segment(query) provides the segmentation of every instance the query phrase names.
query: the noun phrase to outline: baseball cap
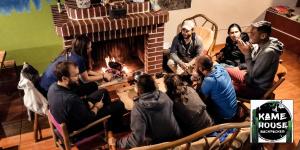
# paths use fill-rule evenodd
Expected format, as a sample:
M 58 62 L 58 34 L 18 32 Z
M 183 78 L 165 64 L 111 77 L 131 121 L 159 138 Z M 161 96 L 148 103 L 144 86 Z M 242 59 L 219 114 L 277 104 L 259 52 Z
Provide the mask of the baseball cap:
M 182 28 L 189 30 L 191 30 L 195 27 L 195 23 L 191 20 L 187 20 L 183 22 Z

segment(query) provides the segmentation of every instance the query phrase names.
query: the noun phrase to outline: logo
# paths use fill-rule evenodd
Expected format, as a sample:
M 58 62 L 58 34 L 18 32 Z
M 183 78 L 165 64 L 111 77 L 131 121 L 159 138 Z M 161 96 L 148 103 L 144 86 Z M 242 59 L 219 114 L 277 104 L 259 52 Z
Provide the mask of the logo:
M 251 100 L 251 143 L 292 143 L 293 141 L 293 100 Z

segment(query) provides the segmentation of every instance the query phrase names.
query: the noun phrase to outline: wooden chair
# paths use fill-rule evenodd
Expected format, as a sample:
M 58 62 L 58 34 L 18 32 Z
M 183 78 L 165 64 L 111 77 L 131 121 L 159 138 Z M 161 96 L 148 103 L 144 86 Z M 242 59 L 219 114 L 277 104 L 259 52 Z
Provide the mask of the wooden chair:
M 282 61 L 280 61 L 276 74 L 273 85 L 272 87 L 268 89 L 266 93 L 259 99 L 275 99 L 275 95 L 274 91 L 285 81 L 285 77 L 287 73 L 287 70 L 283 64 L 282 66 Z M 244 109 L 248 109 L 247 112 L 248 115 L 250 115 L 250 99 L 246 99 L 244 98 L 238 97 L 238 101 L 240 101 L 240 103 Z
M 134 148 L 131 150 L 156 150 L 167 149 L 186 150 L 195 149 L 199 150 L 204 149 L 237 149 L 242 147 L 245 141 L 249 138 L 250 130 L 250 122 L 243 122 L 239 123 L 229 123 L 221 124 L 209 127 L 201 130 L 195 133 L 190 135 L 174 141 L 161 143 L 153 145 Z M 238 129 L 233 133 L 228 135 L 226 139 L 222 142 L 219 141 L 219 137 L 221 137 L 228 129 Z M 215 137 L 207 137 L 207 135 L 216 131 L 221 131 L 219 130 L 224 130 Z M 199 138 L 203 138 L 201 139 L 199 141 Z
M 6 51 L 2 50 L 0 50 L 0 85 L 3 90 L 4 91 L 0 91 L 2 92 L 0 93 L 5 92 L 5 94 L 9 95 L 14 91 L 16 90 L 16 84 L 18 80 L 18 70 L 16 65 L 16 61 L 14 60 L 5 60 L 6 55 Z M 14 74 L 15 72 L 15 76 Z
M 195 26 L 194 30 L 196 34 L 202 38 L 202 41 L 204 48 L 206 54 L 211 55 L 213 51 L 216 41 L 217 38 L 218 28 L 217 24 L 209 18 L 207 17 L 203 14 L 198 14 L 191 17 L 184 19 L 182 23 L 187 20 L 193 20 L 195 24 Z
M 29 108 L 27 108 L 28 115 L 31 121 L 31 117 L 33 113 L 34 114 L 33 117 L 34 117 L 33 124 L 33 137 L 35 142 L 37 142 L 41 140 L 43 138 L 42 135 L 41 127 L 39 122 L 39 118 L 43 116 L 46 116 L 45 112 L 40 111 L 43 107 L 46 111 L 47 102 L 46 98 L 42 95 L 36 87 L 34 83 L 33 78 L 39 78 L 39 75 L 37 70 L 31 66 L 28 63 L 24 62 L 23 65 L 23 67 L 20 74 L 20 80 L 18 85 L 20 98 L 21 97 L 23 97 L 24 103 L 24 104 L 26 107 L 31 106 L 33 106 Z M 27 104 L 27 106 L 26 105 L 25 100 L 23 96 L 26 95 L 26 91 L 36 91 L 41 94 L 39 95 L 42 97 L 38 97 L 40 96 L 34 94 L 30 96 L 34 96 L 35 97 L 30 97 L 30 99 L 32 102 L 31 104 Z M 29 89 L 29 86 L 31 90 L 25 90 L 25 89 L 24 85 L 22 85 L 22 80 L 27 79 L 31 82 L 30 86 L 28 85 L 27 85 Z M 32 69 L 36 72 L 31 72 L 29 73 L 28 71 L 30 67 L 32 67 Z M 24 93 L 20 91 L 24 89 Z M 32 109 L 34 105 L 36 109 Z M 26 100 L 28 101 L 28 97 Z M 42 101 L 37 101 L 40 100 Z M 44 103 L 39 103 L 42 102 Z
M 14 69 L 15 73 L 16 71 L 16 75 L 18 74 L 18 70 L 16 65 L 16 61 L 14 60 L 5 60 L 6 55 L 6 51 L 0 50 L 0 71 L 1 71 L 5 69 L 11 68 Z
M 106 135 L 103 137 L 107 138 L 106 124 L 108 120 L 108 119 L 112 116 L 108 115 L 89 124 L 82 128 L 72 132 L 73 133 L 68 133 L 66 124 L 64 123 L 59 124 L 48 109 L 48 115 L 47 113 L 49 123 L 52 133 L 55 144 L 57 146 L 61 149 L 66 150 L 70 150 L 72 146 L 77 146 L 77 148 L 81 147 L 82 146 L 86 146 L 88 147 L 92 145 L 87 144 L 85 143 L 90 143 L 90 142 L 95 140 L 99 140 L 99 136 L 100 138 L 102 134 Z M 104 132 L 96 133 L 93 135 L 85 138 L 81 140 L 76 142 L 77 143 L 72 143 L 70 139 L 79 134 L 95 126 L 101 124 L 99 123 L 103 123 L 104 127 Z M 93 143 L 95 144 L 100 145 L 100 143 Z

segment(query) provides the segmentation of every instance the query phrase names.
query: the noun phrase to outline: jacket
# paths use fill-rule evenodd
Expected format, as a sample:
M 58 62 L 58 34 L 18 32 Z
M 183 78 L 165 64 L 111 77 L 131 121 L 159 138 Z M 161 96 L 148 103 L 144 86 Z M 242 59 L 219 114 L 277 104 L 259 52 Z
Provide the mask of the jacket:
M 228 36 L 226 39 L 226 43 L 224 48 L 222 48 L 220 52 L 224 53 L 223 54 L 223 57 L 217 61 L 220 63 L 224 63 L 228 65 L 234 66 L 238 66 L 244 68 L 246 64 L 245 63 L 245 58 L 244 56 L 236 44 L 232 41 L 230 37 Z M 247 33 L 242 32 L 241 34 L 242 40 L 244 36 L 245 37 L 248 37 L 248 40 L 245 41 L 249 41 L 249 38 L 247 34 Z
M 177 121 L 184 135 L 189 135 L 207 127 L 211 126 L 213 123 L 207 111 L 206 110 L 206 106 L 205 104 L 199 96 L 197 92 L 191 87 L 186 86 L 186 93 L 182 96 L 188 100 L 186 101 L 182 101 L 181 98 L 183 97 L 180 97 L 174 98 L 174 114 Z
M 200 55 L 203 50 L 203 45 L 201 40 L 199 36 L 197 36 L 194 32 L 191 36 L 192 40 L 188 46 L 188 48 L 187 49 L 184 45 L 184 39 L 181 33 L 180 33 L 173 39 L 170 51 L 170 55 L 171 57 L 176 63 L 181 64 L 190 62 L 191 60 L 199 55 Z
M 117 147 L 120 148 L 126 148 L 126 149 L 134 147 L 143 145 L 148 139 L 152 145 L 153 144 L 173 140 L 180 137 L 181 133 L 180 129 L 175 119 L 173 112 L 173 103 L 169 97 L 165 94 L 157 90 L 151 93 L 146 93 L 142 94 L 136 102 L 131 113 L 131 125 L 130 125 L 132 132 L 131 134 L 117 141 Z
M 30 110 L 39 114 L 44 115 L 46 114 L 48 103 L 45 97 L 41 94 L 30 80 L 24 77 L 22 73 L 20 75 L 20 80 L 18 84 L 18 89 L 20 89 L 24 90 L 24 96 L 23 98 L 25 107 Z
M 268 42 L 263 44 L 258 45 L 254 46 L 259 48 L 253 50 L 251 54 L 245 55 L 246 62 L 247 68 L 247 72 L 245 76 L 246 85 L 251 87 L 253 88 L 257 88 L 265 91 L 272 86 L 275 75 L 276 74 L 279 63 L 280 56 L 283 52 L 283 43 L 281 43 L 278 39 L 271 37 L 270 37 Z

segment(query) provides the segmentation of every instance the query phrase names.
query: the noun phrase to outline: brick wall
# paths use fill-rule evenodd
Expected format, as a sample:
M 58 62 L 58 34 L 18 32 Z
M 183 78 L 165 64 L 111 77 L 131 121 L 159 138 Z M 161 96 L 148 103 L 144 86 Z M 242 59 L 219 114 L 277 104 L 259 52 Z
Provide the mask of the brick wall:
M 63 37 L 64 48 L 67 48 L 71 46 L 73 38 L 77 35 L 87 35 L 93 42 L 111 40 L 123 38 L 136 36 L 145 35 L 144 46 L 145 47 L 144 54 L 144 71 L 151 74 L 154 74 L 162 71 L 163 52 L 164 30 L 164 25 L 169 19 L 169 13 L 166 11 L 153 12 L 149 12 L 148 7 L 149 3 L 144 3 L 142 8 L 139 6 L 142 4 L 135 4 L 128 6 L 130 10 L 135 11 L 139 11 L 131 14 L 129 13 L 126 18 L 114 19 L 108 17 L 96 18 L 91 18 L 91 13 L 83 17 L 85 19 L 73 20 L 74 15 L 67 13 L 69 8 L 62 8 L 62 13 L 58 13 L 56 6 L 51 6 L 52 10 L 53 18 L 56 31 L 59 36 Z M 88 10 L 92 10 L 95 8 L 92 7 Z M 79 11 L 88 11 L 83 9 Z M 147 10 L 148 12 L 139 12 Z M 100 7 L 99 10 L 102 11 Z M 78 13 L 77 16 L 78 19 Z

